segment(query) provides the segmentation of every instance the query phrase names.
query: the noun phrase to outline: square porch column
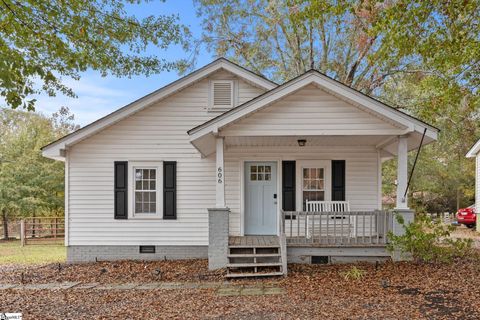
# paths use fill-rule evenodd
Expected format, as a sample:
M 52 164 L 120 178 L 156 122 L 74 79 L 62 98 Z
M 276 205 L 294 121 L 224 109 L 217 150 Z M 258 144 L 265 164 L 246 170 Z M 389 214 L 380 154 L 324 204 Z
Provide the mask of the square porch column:
M 216 166 L 215 170 L 216 190 L 216 203 L 215 208 L 209 208 L 208 211 L 209 236 L 208 255 L 209 270 L 212 270 L 226 267 L 228 260 L 229 222 L 229 217 L 230 209 L 226 208 L 225 197 L 224 168 L 224 137 L 216 137 Z
M 408 203 L 407 194 L 406 190 L 408 182 L 408 136 L 400 136 L 398 139 L 397 164 L 397 176 L 396 205 L 396 209 L 408 209 Z
M 402 216 L 406 226 L 414 220 L 414 211 L 408 207 L 408 194 L 407 190 L 408 180 L 408 136 L 404 135 L 398 137 L 397 162 L 397 175 L 396 206 L 395 210 L 396 214 Z M 396 218 L 394 217 L 392 232 L 396 235 L 402 235 L 406 233 L 403 226 L 397 222 Z M 400 252 L 393 252 L 392 259 L 395 261 L 409 260 L 410 257 L 401 255 Z
M 225 208 L 226 204 L 225 203 L 225 194 L 224 171 L 224 137 L 217 137 L 216 140 L 216 208 Z

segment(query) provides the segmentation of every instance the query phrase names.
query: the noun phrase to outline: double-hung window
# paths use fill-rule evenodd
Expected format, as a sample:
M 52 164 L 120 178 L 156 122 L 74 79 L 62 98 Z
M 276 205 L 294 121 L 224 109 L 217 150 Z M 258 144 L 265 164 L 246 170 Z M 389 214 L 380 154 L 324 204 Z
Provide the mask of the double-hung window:
M 132 196 L 131 207 L 131 217 L 159 217 L 160 215 L 162 206 L 161 199 L 162 164 L 160 163 L 155 164 L 145 163 L 134 163 L 132 165 L 132 171 L 133 175 L 131 192 Z
M 303 209 L 306 210 L 306 201 L 325 201 L 325 169 L 322 167 L 303 167 L 302 170 L 302 182 L 303 190 L 302 188 L 303 205 Z

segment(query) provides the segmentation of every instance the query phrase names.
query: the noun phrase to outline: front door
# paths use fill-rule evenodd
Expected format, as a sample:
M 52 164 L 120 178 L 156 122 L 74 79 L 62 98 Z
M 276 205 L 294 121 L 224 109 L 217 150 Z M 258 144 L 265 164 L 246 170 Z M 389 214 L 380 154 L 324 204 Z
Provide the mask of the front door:
M 245 234 L 250 235 L 277 235 L 277 184 L 276 180 L 277 174 L 276 162 L 245 162 Z

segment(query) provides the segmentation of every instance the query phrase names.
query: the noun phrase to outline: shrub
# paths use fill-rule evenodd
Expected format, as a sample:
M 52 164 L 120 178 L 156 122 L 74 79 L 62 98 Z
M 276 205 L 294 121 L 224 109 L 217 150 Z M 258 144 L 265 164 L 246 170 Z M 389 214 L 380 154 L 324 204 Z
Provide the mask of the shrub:
M 413 222 L 407 225 L 401 215 L 396 215 L 397 221 L 404 227 L 405 231 L 404 235 L 395 235 L 390 231 L 388 235 L 389 239 L 388 250 L 391 252 L 398 250 L 403 256 L 411 256 L 416 262 L 430 262 L 434 263 L 443 262 L 451 262 L 454 258 L 463 257 L 471 253 L 472 239 L 454 239 L 450 237 L 451 233 L 456 227 L 444 224 L 439 220 L 434 220 L 424 215 L 418 215 Z
M 366 271 L 355 266 L 352 266 L 348 271 L 342 272 L 341 273 L 341 274 L 345 280 L 355 280 L 357 281 L 362 279 L 366 273 Z

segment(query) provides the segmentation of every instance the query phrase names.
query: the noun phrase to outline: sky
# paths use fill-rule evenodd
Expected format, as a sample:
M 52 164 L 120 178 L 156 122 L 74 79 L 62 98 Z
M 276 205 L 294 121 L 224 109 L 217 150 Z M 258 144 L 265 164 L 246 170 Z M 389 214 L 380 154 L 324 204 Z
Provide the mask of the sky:
M 55 98 L 44 95 L 37 96 L 36 110 L 49 116 L 63 106 L 67 106 L 75 116 L 75 123 L 84 126 L 114 111 L 179 78 L 178 72 L 164 72 L 150 77 L 140 76 L 129 78 L 118 78 L 114 76 L 101 77 L 99 72 L 89 71 L 82 74 L 79 81 L 65 78 L 64 83 L 72 88 L 78 97 L 72 98 L 64 96 L 60 93 Z M 179 14 L 180 22 L 190 27 L 192 34 L 198 38 L 201 34 L 201 19 L 197 17 L 191 0 L 169 0 L 165 2 L 153 1 L 139 5 L 132 5 L 128 7 L 128 12 L 140 18 L 152 14 Z M 171 60 L 190 56 L 180 48 L 171 48 L 165 52 L 159 49 L 150 49 L 145 53 L 152 54 L 156 50 L 161 57 Z M 212 55 L 202 48 L 196 65 L 197 69 L 215 59 Z

